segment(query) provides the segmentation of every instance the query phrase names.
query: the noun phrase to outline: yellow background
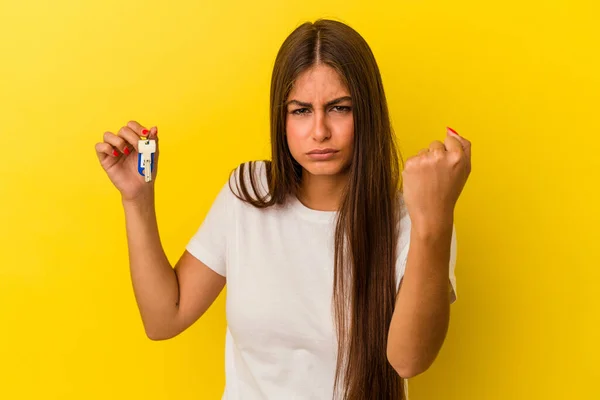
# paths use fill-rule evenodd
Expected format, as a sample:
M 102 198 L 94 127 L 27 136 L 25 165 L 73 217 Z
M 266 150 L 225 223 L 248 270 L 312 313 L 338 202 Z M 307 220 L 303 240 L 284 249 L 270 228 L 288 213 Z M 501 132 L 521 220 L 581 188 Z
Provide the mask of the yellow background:
M 600 98 L 599 9 L 595 1 L 312 1 L 180 1 L 172 3 L 161 1 L 1 1 L 0 6 L 0 399 L 219 399 L 223 387 L 224 305 L 222 295 L 204 318 L 175 340 L 156 343 L 145 338 L 129 280 L 123 213 L 119 199 L 97 162 L 93 147 L 105 130 L 116 131 L 131 118 L 160 128 L 162 157 L 157 187 L 158 217 L 163 244 L 173 264 L 196 229 L 230 170 L 240 162 L 268 156 L 268 94 L 272 63 L 282 41 L 299 23 L 321 17 L 339 18 L 357 29 L 371 45 L 381 68 L 394 123 L 405 158 L 444 135 L 446 124 L 473 141 L 473 173 L 457 209 L 458 254 L 458 295 L 446 344 L 432 369 L 411 381 L 411 400 L 457 399 L 600 399 L 600 317 L 598 231 L 600 224 L 598 126 Z

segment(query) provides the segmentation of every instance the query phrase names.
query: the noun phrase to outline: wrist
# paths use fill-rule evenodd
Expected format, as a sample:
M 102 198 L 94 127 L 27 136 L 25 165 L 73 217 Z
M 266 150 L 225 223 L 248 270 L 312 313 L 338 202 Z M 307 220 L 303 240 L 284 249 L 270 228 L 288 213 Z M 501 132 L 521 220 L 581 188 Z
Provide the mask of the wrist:
M 453 229 L 453 222 L 447 222 L 441 223 L 439 220 L 436 224 L 412 226 L 410 234 L 410 251 L 417 252 L 417 254 L 427 254 L 429 260 L 426 264 L 436 270 L 440 268 L 447 270 L 451 249 L 451 245 Z
M 453 215 L 446 215 L 435 218 L 425 218 L 412 221 L 411 232 L 411 239 L 418 240 L 422 240 L 428 242 L 435 242 L 444 241 L 451 238 L 454 224 Z
M 149 207 L 154 207 L 155 201 L 154 190 L 150 190 L 141 193 L 133 197 L 121 196 L 121 200 L 123 205 L 126 209 L 137 209 L 139 210 L 146 209 Z

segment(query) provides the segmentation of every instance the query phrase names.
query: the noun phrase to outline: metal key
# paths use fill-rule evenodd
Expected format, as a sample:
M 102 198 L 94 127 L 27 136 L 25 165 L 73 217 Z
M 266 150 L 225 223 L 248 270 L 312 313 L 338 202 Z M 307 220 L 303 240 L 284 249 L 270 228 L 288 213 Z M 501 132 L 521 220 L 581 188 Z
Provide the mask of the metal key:
M 154 165 L 154 157 L 156 150 L 156 140 L 147 139 L 146 137 L 142 137 L 138 142 L 138 172 L 145 177 L 145 182 L 150 182 L 152 178 L 152 173 Z

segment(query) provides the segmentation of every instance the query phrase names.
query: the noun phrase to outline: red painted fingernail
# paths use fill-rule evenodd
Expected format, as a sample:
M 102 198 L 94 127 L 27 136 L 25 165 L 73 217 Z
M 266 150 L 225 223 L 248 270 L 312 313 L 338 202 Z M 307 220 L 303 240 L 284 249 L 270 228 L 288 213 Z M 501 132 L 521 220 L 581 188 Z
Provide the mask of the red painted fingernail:
M 142 135 L 147 135 L 149 131 L 148 129 L 143 129 L 142 131 Z
M 460 136 L 456 131 L 449 127 L 447 127 L 447 130 L 452 133 L 458 136 Z
M 116 157 L 120 154 L 116 151 L 118 150 L 113 150 L 113 155 Z
M 129 155 L 130 153 L 130 151 L 128 147 L 125 147 L 124 152 L 125 155 Z

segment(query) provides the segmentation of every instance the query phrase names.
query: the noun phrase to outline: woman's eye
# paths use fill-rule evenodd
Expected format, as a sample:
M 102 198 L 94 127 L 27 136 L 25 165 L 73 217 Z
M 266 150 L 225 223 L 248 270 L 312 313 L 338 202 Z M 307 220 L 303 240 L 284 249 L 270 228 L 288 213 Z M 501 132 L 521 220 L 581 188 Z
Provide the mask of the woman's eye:
M 351 107 L 347 106 L 334 106 L 332 109 L 333 111 L 338 112 L 349 112 L 351 109 Z
M 307 114 L 310 110 L 307 108 L 300 108 L 302 109 L 297 109 L 292 111 L 291 113 L 296 115 Z

